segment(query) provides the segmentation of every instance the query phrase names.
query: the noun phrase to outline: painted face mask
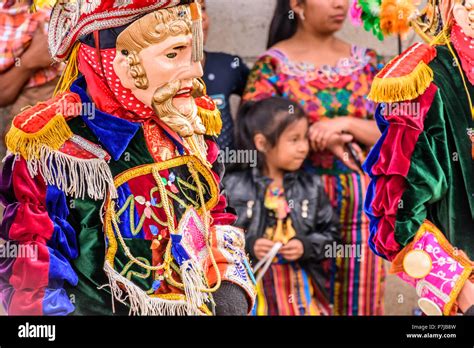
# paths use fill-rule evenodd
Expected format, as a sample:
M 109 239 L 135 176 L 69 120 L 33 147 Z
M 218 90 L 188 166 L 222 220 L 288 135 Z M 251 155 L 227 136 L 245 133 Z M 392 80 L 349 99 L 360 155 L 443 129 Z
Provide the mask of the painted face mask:
M 154 110 L 156 115 L 174 131 L 183 137 L 189 137 L 195 134 L 204 134 L 206 130 L 199 116 L 195 98 L 203 95 L 205 87 L 199 80 L 203 73 L 201 62 L 193 60 L 192 25 L 185 13 L 177 18 L 168 18 L 164 13 L 154 12 L 142 18 L 133 24 L 120 34 L 117 40 L 117 54 L 113 63 L 114 69 L 124 87 L 130 89 L 135 98 Z

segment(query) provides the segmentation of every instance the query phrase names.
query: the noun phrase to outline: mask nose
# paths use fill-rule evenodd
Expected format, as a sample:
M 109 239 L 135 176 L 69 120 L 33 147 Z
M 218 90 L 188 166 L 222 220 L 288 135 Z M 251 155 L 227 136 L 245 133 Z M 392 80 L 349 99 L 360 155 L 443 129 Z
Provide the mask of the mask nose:
M 203 69 L 201 62 L 192 62 L 191 64 L 190 75 L 191 73 L 191 78 L 201 78 L 203 75 L 204 74 Z

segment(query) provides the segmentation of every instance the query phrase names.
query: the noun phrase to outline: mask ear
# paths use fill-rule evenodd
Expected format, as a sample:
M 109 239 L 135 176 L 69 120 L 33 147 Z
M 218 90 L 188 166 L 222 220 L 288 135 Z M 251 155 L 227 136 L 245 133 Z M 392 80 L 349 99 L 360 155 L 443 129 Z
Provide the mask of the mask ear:
M 127 57 L 119 52 L 118 52 L 114 60 L 113 65 L 116 74 L 124 87 L 132 90 L 136 88 L 134 82 L 133 78 L 130 71 L 130 66 L 128 62 Z

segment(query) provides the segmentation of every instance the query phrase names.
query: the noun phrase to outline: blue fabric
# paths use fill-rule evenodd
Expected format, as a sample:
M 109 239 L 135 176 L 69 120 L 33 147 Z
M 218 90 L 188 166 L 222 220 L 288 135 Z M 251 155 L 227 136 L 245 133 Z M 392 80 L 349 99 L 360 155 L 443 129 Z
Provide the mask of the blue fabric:
M 71 302 L 65 290 L 61 288 L 62 289 L 54 289 L 46 288 L 43 303 L 43 311 L 44 315 L 55 316 L 65 316 L 73 312 L 75 309 L 74 305 Z
M 182 237 L 181 235 L 171 234 L 172 246 L 172 253 L 175 260 L 178 264 L 181 267 L 182 263 L 189 259 L 189 256 L 181 244 Z
M 46 197 L 46 205 L 49 216 L 53 223 L 54 229 L 53 235 L 47 244 L 51 248 L 59 250 L 67 259 L 74 259 L 78 257 L 78 248 L 76 235 L 75 231 L 67 220 L 69 213 L 65 194 L 55 186 L 48 186 Z
M 138 234 L 134 236 L 131 230 L 130 225 L 131 218 L 130 217 L 130 206 L 122 213 L 120 217 L 120 221 L 119 225 L 121 233 L 124 238 L 129 238 L 146 239 L 143 227 Z M 127 182 L 119 187 L 117 191 L 118 195 L 118 207 L 121 208 L 124 206 L 127 200 L 132 194 L 132 193 Z M 134 220 L 137 225 L 140 219 L 136 209 L 134 211 Z M 133 200 L 131 204 L 135 203 Z
M 220 149 L 224 149 L 228 148 L 231 150 L 235 149 L 234 133 L 234 121 L 232 117 L 230 99 L 232 95 L 242 96 L 244 91 L 250 70 L 240 57 L 220 52 L 205 52 L 205 62 L 203 79 L 206 85 L 207 94 L 213 99 L 221 113 L 223 126 L 220 135 L 216 139 Z
M 48 286 L 51 288 L 61 288 L 66 280 L 71 286 L 76 286 L 78 283 L 78 277 L 71 265 L 65 257 L 58 251 L 48 247 L 50 257 L 49 272 L 49 282 Z
M 387 106 L 384 104 L 380 104 L 377 108 L 375 114 L 375 119 L 379 128 L 382 133 L 381 137 L 372 149 L 362 167 L 371 179 L 371 181 L 368 187 L 364 204 L 364 210 L 369 220 L 369 229 L 370 233 L 369 240 L 369 247 L 375 254 L 386 259 L 386 256 L 378 252 L 374 242 L 374 238 L 378 229 L 378 224 L 381 219 L 373 215 L 372 204 L 376 191 L 377 177 L 372 172 L 372 168 L 379 159 L 380 151 L 388 132 L 389 123 L 385 119 L 383 116 L 383 109 Z
M 302 277 L 304 288 L 305 297 L 306 303 L 310 305 L 310 304 L 312 300 L 311 294 L 309 286 L 309 278 L 307 274 L 303 268 L 301 268 Z M 301 304 L 300 304 L 301 306 L 303 305 Z M 302 313 L 305 314 L 307 313 Z
M 75 231 L 67 220 L 69 212 L 65 193 L 60 190 L 55 186 L 48 186 L 46 193 L 46 208 L 54 227 L 53 234 L 47 245 L 50 259 L 49 260 L 48 289 L 47 287 L 43 301 L 43 313 L 46 315 L 66 315 L 74 311 L 75 307 L 70 301 L 63 287 L 65 281 L 75 287 L 78 282 L 78 278 L 69 261 L 78 257 L 78 252 L 77 237 Z
M 88 127 L 94 134 L 116 162 L 118 161 L 141 126 L 140 124 L 131 122 L 95 109 L 93 117 L 82 112 L 82 118 Z M 84 77 L 79 77 L 72 85 L 70 91 L 79 95 L 83 104 L 89 105 L 93 103 L 88 96 L 86 91 L 87 87 L 86 82 Z

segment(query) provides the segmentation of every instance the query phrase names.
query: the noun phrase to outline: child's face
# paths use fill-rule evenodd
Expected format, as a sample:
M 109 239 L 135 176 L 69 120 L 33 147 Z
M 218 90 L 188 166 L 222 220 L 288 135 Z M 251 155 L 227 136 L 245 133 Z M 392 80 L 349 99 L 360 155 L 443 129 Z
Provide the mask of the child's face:
M 280 136 L 276 145 L 267 152 L 265 157 L 268 165 L 280 170 L 289 171 L 296 171 L 301 167 L 309 152 L 308 129 L 308 123 L 307 119 L 301 119 L 289 125 Z

